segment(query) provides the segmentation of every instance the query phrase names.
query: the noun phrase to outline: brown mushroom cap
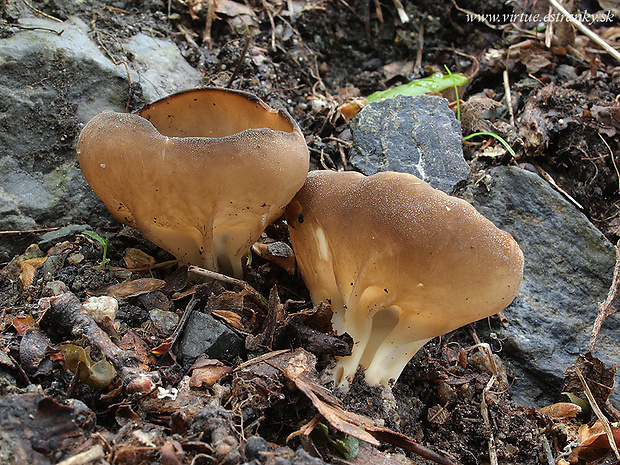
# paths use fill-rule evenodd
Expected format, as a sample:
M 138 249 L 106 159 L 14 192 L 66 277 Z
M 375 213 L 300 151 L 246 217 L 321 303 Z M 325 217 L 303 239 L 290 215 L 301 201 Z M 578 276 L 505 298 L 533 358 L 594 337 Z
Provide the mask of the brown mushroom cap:
M 398 377 L 411 357 L 429 340 L 466 324 L 494 314 L 509 305 L 517 293 L 522 279 L 523 255 L 516 241 L 507 233 L 497 228 L 464 200 L 449 196 L 414 176 L 402 173 L 385 172 L 367 176 L 353 172 L 314 171 L 309 174 L 303 187 L 286 209 L 286 217 L 299 268 L 314 303 L 330 300 L 333 312 L 332 324 L 338 333 L 348 332 L 354 340 L 352 355 L 338 360 L 333 379 L 345 387 L 360 363 L 366 370 L 368 384 L 386 383 Z
M 78 159 L 83 173 L 91 187 L 118 220 L 140 230 L 151 241 L 175 255 L 181 262 L 199 265 L 212 270 L 241 276 L 243 258 L 265 227 L 281 215 L 286 205 L 303 184 L 308 168 L 309 156 L 304 138 L 298 126 L 286 112 L 273 110 L 257 98 L 242 92 L 221 89 L 205 88 L 175 94 L 147 106 L 138 114 L 123 114 L 106 111 L 93 118 L 81 132 L 78 144 Z

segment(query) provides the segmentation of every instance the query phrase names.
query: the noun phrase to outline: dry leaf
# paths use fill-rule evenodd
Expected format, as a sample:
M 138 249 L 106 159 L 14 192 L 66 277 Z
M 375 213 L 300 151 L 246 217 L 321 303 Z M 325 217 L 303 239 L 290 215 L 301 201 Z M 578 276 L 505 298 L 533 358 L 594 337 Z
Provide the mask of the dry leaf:
M 568 402 L 561 402 L 540 408 L 538 412 L 547 416 L 552 420 L 557 420 L 574 417 L 578 414 L 582 412 L 582 408 L 578 405 Z
M 113 285 L 105 286 L 90 293 L 99 296 L 103 295 L 112 296 L 118 299 L 133 297 L 158 290 L 165 286 L 166 282 L 162 280 L 153 278 L 142 278 Z
M 136 248 L 127 248 L 123 257 L 123 259 L 128 269 L 132 270 L 137 269 L 148 267 L 154 265 L 156 262 L 155 258 L 147 254 L 141 250 Z

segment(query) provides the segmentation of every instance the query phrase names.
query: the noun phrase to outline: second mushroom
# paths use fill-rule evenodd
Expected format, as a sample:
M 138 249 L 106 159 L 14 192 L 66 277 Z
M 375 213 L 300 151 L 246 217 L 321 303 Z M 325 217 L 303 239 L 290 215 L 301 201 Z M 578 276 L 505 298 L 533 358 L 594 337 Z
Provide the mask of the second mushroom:
M 523 255 L 515 240 L 507 233 L 497 228 L 464 200 L 449 196 L 412 175 L 388 172 L 367 176 L 353 172 L 314 171 L 309 174 L 304 186 L 287 208 L 286 217 L 299 268 L 314 303 L 330 301 L 333 312 L 332 322 L 336 333 L 350 333 L 354 342 L 351 356 L 338 359 L 333 375 L 336 384 L 346 387 L 360 365 L 364 366 L 368 384 L 386 384 L 397 379 L 412 356 L 429 340 L 466 324 L 494 314 L 508 306 L 517 293 L 522 279 Z

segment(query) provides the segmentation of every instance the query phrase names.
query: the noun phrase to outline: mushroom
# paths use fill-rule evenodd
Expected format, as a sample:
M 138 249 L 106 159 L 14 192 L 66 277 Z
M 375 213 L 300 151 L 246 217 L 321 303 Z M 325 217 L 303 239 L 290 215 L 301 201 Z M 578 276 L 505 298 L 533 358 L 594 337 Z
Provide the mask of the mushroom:
M 116 219 L 141 231 L 148 239 L 171 253 L 181 262 L 202 266 L 214 271 L 241 276 L 244 256 L 266 227 L 283 213 L 284 208 L 303 184 L 308 170 L 309 155 L 304 138 L 298 126 L 286 112 L 273 110 L 258 98 L 243 92 L 212 88 L 203 88 L 175 94 L 146 106 L 139 114 L 128 114 L 106 111 L 93 118 L 81 132 L 77 149 L 80 166 L 87 181 Z
M 332 325 L 337 334 L 348 333 L 354 342 L 351 356 L 338 359 L 332 376 L 337 385 L 346 387 L 360 364 L 365 368 L 366 381 L 372 385 L 396 380 L 410 359 L 430 339 L 502 310 L 513 300 L 520 286 L 524 262 L 521 250 L 511 235 L 497 228 L 464 200 L 449 196 L 414 176 L 402 173 L 384 172 L 368 176 L 353 172 L 313 171 L 285 211 L 298 266 L 314 303 L 329 301 L 333 310 Z

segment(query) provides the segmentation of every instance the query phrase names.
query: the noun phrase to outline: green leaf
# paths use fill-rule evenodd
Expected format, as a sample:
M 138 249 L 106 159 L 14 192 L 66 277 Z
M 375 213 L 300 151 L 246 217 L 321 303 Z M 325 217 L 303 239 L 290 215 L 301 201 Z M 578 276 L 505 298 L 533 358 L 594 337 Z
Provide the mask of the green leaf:
M 328 427 L 320 422 L 314 430 L 320 432 L 325 440 L 330 444 L 347 460 L 352 460 L 359 454 L 359 440 L 352 436 L 345 434 L 340 434 L 336 436 L 330 435 Z
M 568 392 L 561 392 L 561 394 L 567 396 L 570 402 L 579 406 L 583 409 L 581 415 L 589 418 L 591 414 L 591 408 L 589 403 L 572 393 Z
M 474 137 L 480 136 L 484 136 L 493 137 L 499 141 L 510 154 L 514 157 L 516 156 L 516 155 L 514 151 L 506 141 L 500 136 L 494 133 L 486 132 L 476 132 L 478 133 L 473 133 L 467 136 L 463 137 L 463 141 L 466 141 Z
M 104 268 L 111 260 L 107 258 L 108 240 L 107 234 L 105 239 L 100 236 L 92 231 L 84 231 L 81 233 L 98 242 L 102 245 L 103 251 L 103 255 L 102 260 L 98 267 L 99 268 Z
M 467 83 L 467 79 L 463 74 L 457 73 L 453 73 L 450 75 L 445 75 L 440 72 L 428 77 L 414 80 L 406 84 L 382 91 L 375 92 L 367 97 L 368 102 L 376 101 L 387 98 L 393 98 L 399 95 L 421 95 L 430 92 L 439 92 L 453 86 L 461 86 Z

